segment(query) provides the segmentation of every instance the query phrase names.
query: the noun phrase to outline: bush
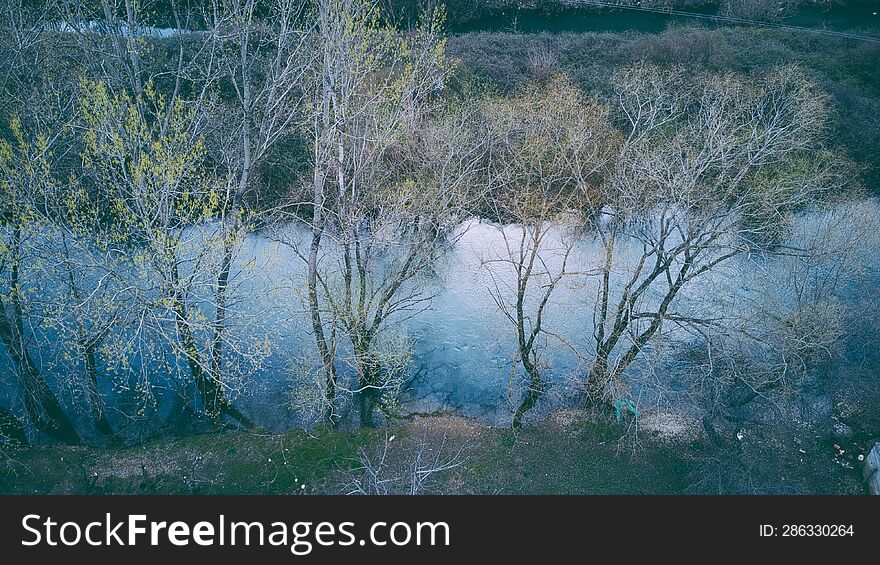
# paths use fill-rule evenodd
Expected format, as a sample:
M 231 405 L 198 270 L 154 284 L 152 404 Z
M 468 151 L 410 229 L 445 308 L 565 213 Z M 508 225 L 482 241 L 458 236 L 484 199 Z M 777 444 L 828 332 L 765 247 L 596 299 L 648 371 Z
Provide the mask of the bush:
M 671 27 L 661 34 L 626 33 L 567 33 L 555 34 L 473 33 L 450 37 L 449 53 L 461 61 L 459 76 L 473 82 L 488 81 L 504 94 L 518 90 L 525 85 L 540 80 L 550 66 L 558 72 L 566 75 L 588 93 L 606 94 L 610 89 L 609 78 L 617 68 L 642 60 L 663 66 L 679 65 L 694 73 L 713 72 L 762 73 L 777 65 L 795 63 L 808 70 L 832 96 L 834 112 L 831 132 L 834 142 L 844 147 L 847 154 L 863 167 L 862 182 L 876 193 L 880 174 L 874 164 L 880 145 L 880 84 L 875 78 L 880 72 L 880 45 L 804 33 L 795 30 L 730 27 L 714 29 L 689 25 Z

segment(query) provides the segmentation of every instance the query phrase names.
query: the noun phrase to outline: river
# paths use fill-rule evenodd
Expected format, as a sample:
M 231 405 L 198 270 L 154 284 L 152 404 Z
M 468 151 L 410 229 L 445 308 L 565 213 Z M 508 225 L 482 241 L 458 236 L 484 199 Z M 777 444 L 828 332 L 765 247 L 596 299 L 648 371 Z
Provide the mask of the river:
M 520 393 L 521 369 L 517 364 L 513 328 L 493 299 L 499 288 L 507 299 L 515 276 L 509 265 L 492 260 L 506 257 L 505 237 L 518 234 L 521 226 L 496 224 L 475 218 L 459 226 L 456 240 L 423 285 L 436 295 L 427 309 L 393 329 L 413 340 L 412 372 L 421 374 L 406 397 L 403 411 L 453 411 L 496 424 L 507 424 Z M 727 318 L 719 327 L 762 323 L 785 316 L 803 296 L 794 296 L 808 277 L 840 277 L 832 297 L 852 305 L 871 295 L 876 284 L 880 241 L 865 225 L 880 215 L 877 202 L 872 200 L 797 217 L 788 243 L 793 246 L 820 245 L 822 257 L 807 268 L 801 259 L 743 256 L 704 278 L 684 292 L 675 311 Z M 247 391 L 238 401 L 266 427 L 280 430 L 293 424 L 297 415 L 279 399 L 291 390 L 291 368 L 301 355 L 313 355 L 314 347 L 304 310 L 304 264 L 287 247 L 259 234 L 248 239 L 239 259 L 243 310 L 266 312 L 273 320 L 263 325 L 276 346 L 264 369 L 251 378 Z M 579 381 L 590 359 L 589 340 L 597 278 L 573 275 L 555 291 L 549 303 L 545 325 L 548 333 L 542 347 L 543 374 L 550 384 L 545 409 L 563 404 Z M 651 354 L 650 367 L 635 364 L 630 372 L 634 394 L 645 406 L 675 401 L 678 384 L 670 381 L 657 383 L 657 376 L 676 363 L 677 343 L 693 341 L 693 335 L 671 329 L 662 337 L 668 346 Z M 596 241 L 582 239 L 575 243 L 566 269 L 575 274 L 594 270 L 604 254 Z M 561 261 L 563 230 L 558 229 L 543 243 L 541 256 L 552 272 Z M 618 289 L 637 255 L 633 242 L 621 241 L 617 269 Z M 302 227 L 290 226 L 304 240 L 309 236 Z M 757 333 L 766 328 L 750 328 Z

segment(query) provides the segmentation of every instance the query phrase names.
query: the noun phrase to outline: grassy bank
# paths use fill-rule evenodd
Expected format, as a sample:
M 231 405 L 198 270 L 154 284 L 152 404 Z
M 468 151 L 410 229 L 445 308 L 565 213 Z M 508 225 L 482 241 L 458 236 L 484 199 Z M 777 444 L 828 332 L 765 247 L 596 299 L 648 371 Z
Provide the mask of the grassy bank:
M 298 429 L 281 435 L 230 432 L 159 441 L 123 448 L 44 446 L 3 452 L 0 462 L 0 492 L 24 494 L 337 494 L 351 491 L 354 484 L 363 484 L 365 462 L 381 476 L 390 493 L 409 493 L 411 472 L 419 461 L 423 468 L 455 461 L 451 468 L 431 475 L 418 492 L 450 494 L 676 494 L 709 492 L 728 485 L 731 471 L 745 474 L 736 480 L 754 482 L 756 492 L 764 492 L 761 483 L 791 485 L 791 492 L 858 494 L 864 492 L 857 471 L 833 462 L 827 439 L 786 445 L 758 445 L 756 435 L 746 440 L 767 452 L 770 469 L 761 469 L 761 461 L 742 444 L 725 451 L 712 448 L 701 439 L 670 441 L 644 434 L 635 449 L 630 439 L 620 440 L 620 431 L 576 418 L 555 416 L 540 425 L 519 431 L 488 427 L 460 418 L 427 418 L 385 430 L 319 430 L 311 434 Z M 739 457 L 748 450 L 749 469 L 739 469 Z

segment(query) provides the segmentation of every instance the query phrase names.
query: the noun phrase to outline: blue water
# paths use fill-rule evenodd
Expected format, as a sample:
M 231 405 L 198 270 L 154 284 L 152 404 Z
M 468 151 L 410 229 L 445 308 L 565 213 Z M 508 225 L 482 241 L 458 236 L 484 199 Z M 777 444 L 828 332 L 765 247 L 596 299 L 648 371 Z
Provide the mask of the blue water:
M 451 411 L 506 426 L 520 397 L 523 375 L 517 362 L 513 328 L 493 299 L 512 300 L 513 270 L 503 262 L 509 242 L 516 242 L 523 226 L 495 224 L 478 218 L 462 224 L 432 274 L 418 281 L 418 287 L 435 296 L 426 309 L 406 321 L 393 320 L 386 335 L 413 344 L 409 375 L 420 375 L 405 395 L 401 411 Z M 302 399 L 322 391 L 304 389 L 302 375 L 314 374 L 315 348 L 305 308 L 305 264 L 293 249 L 308 242 L 309 232 L 303 226 L 291 225 L 279 231 L 251 235 L 242 245 L 234 266 L 230 298 L 229 338 L 239 350 L 238 361 L 267 342 L 272 348 L 256 367 L 242 361 L 240 379 L 230 381 L 229 396 L 260 426 L 276 431 L 310 423 Z M 833 293 L 838 301 L 854 304 L 872 295 L 878 279 L 876 269 L 880 248 L 874 222 L 880 215 L 880 207 L 874 200 L 797 218 L 790 244 L 820 243 L 826 250 L 815 264 L 805 265 L 801 259 L 746 256 L 728 264 L 686 291 L 675 309 L 680 314 L 723 316 L 730 321 L 719 323 L 718 333 L 744 323 L 753 334 L 773 330 L 768 324 L 788 313 L 799 298 L 793 291 L 801 280 L 832 274 L 840 279 Z M 596 288 L 595 277 L 574 274 L 555 290 L 548 308 L 539 366 L 550 387 L 536 417 L 571 397 L 590 361 L 589 339 Z M 189 379 L 185 365 L 165 350 L 164 365 L 154 358 L 146 363 L 134 353 L 114 380 L 115 392 L 108 381 L 103 384 L 111 419 L 131 435 L 155 433 L 169 416 L 178 415 L 182 406 L 177 395 Z M 693 335 L 670 327 L 627 373 L 628 394 L 645 407 L 673 401 L 686 385 L 673 375 L 680 346 L 694 340 Z M 32 349 L 67 406 L 78 406 L 83 422 L 87 417 L 84 400 L 75 383 L 83 368 L 76 360 L 65 362 L 64 348 L 50 328 L 36 332 Z M 568 265 L 569 272 L 588 272 L 596 267 L 603 254 L 598 243 L 583 238 L 575 243 Z M 540 254 L 550 271 L 558 270 L 568 231 L 557 225 L 544 242 Z M 5 406 L 18 406 L 17 389 L 5 356 L 0 356 L 0 398 Z M 632 242 L 619 241 L 616 279 L 622 281 L 638 250 Z M 212 314 L 208 283 L 192 299 L 191 306 Z M 118 329 L 111 338 L 124 341 L 137 334 L 131 327 Z M 31 291 L 53 296 L 45 281 L 31 281 Z M 339 365 L 342 375 L 352 375 L 342 346 Z M 330 248 L 321 263 L 330 268 L 337 257 Z M 137 384 L 149 384 L 147 395 L 134 391 Z M 533 288 L 525 306 L 532 309 L 536 294 Z M 137 280 L 148 293 L 150 281 Z M 199 229 L 210 234 L 214 226 Z

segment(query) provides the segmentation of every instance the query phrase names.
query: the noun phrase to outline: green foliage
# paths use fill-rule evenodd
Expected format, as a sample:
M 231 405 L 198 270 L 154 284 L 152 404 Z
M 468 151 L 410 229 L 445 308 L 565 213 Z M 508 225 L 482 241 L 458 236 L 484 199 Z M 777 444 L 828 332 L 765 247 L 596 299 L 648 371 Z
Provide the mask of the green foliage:
M 0 298 L 15 299 L 18 309 L 27 309 L 27 298 L 21 281 L 22 257 L 25 253 L 22 242 L 38 233 L 45 222 L 40 210 L 58 189 L 50 173 L 51 152 L 47 136 L 42 133 L 31 135 L 23 129 L 21 120 L 16 116 L 11 119 L 9 125 L 10 139 L 0 138 L 0 220 L 2 227 L 2 237 L 0 241 Z
M 104 82 L 83 82 L 81 86 L 80 114 L 84 128 L 83 141 L 83 168 L 111 205 L 113 221 L 118 223 L 117 237 L 121 240 L 137 234 L 152 240 L 163 246 L 168 231 L 194 225 L 209 219 L 218 207 L 219 195 L 204 167 L 206 153 L 204 139 L 194 131 L 196 114 L 178 98 L 169 103 L 148 84 L 142 99 L 134 99 L 124 92 L 112 93 Z
M 20 118 L 16 116 L 9 121 L 10 140 L 0 138 L 0 207 L 0 217 L 5 223 L 20 226 L 35 220 L 34 207 L 43 200 L 54 187 L 54 182 L 50 173 L 50 163 L 51 153 L 47 136 L 43 132 L 32 136 L 25 132 Z
M 74 451 L 59 447 L 37 447 L 16 452 L 14 461 L 8 462 L 0 458 L 0 492 L 35 493 L 55 492 L 153 494 L 281 494 L 333 492 L 336 473 L 355 467 L 358 448 L 373 448 L 379 439 L 379 431 L 339 431 L 318 429 L 311 433 L 298 429 L 284 434 L 242 433 L 206 434 L 177 439 L 167 439 L 124 448 L 89 449 Z M 31 478 L 27 481 L 20 480 L 24 472 Z
M 876 156 L 880 150 L 880 128 L 875 117 L 880 103 L 880 84 L 876 80 L 880 58 L 880 45 L 807 34 L 796 31 L 741 27 L 710 28 L 688 25 L 670 27 L 660 34 L 628 32 L 616 33 L 565 33 L 553 34 L 471 33 L 449 38 L 448 53 L 462 63 L 455 77 L 467 83 L 489 83 L 505 94 L 525 88 L 537 78 L 536 69 L 528 62 L 535 53 L 551 53 L 555 72 L 566 75 L 589 95 L 613 97 L 612 78 L 618 70 L 640 61 L 652 63 L 665 68 L 680 66 L 691 76 L 707 73 L 763 74 L 775 67 L 795 64 L 814 79 L 821 89 L 831 94 L 828 130 L 832 141 L 841 146 L 846 155 L 860 165 L 860 178 L 870 186 L 877 186 Z

